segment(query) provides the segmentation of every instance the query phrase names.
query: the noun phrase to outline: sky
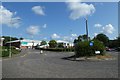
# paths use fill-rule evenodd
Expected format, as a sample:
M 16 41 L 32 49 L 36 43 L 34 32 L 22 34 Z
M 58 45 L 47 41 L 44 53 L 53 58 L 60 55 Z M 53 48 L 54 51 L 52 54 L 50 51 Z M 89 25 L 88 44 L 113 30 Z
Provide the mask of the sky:
M 102 33 L 106 34 L 110 39 L 115 39 L 118 35 L 118 3 L 116 2 L 73 2 L 75 3 L 69 2 L 3 2 L 0 8 L 0 24 L 2 24 L 2 34 L 0 35 L 7 36 L 11 36 L 19 38 L 22 37 L 26 39 L 43 40 L 49 40 L 53 39 L 58 40 L 68 40 L 72 41 L 80 35 L 86 34 L 85 21 L 87 16 L 88 24 L 89 36 L 92 38 L 96 36 L 97 34 Z

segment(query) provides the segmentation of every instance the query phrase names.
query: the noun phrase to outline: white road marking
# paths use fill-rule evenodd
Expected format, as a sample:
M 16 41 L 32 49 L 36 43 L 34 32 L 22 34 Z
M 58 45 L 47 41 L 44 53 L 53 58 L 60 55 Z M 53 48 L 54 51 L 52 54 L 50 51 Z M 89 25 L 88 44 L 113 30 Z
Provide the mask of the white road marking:
M 25 57 L 27 54 L 22 55 L 24 56 L 19 56 L 21 57 Z

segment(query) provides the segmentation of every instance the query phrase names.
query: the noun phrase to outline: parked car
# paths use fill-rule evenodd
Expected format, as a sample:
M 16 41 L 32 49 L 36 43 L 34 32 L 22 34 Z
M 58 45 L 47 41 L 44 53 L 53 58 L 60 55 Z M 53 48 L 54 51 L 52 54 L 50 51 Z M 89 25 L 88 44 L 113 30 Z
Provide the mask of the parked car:
M 37 45 L 36 48 L 48 48 L 48 45 Z
M 118 51 L 120 51 L 120 47 L 119 47 L 115 49 Z
M 106 51 L 110 51 L 112 50 L 108 47 L 106 47 Z

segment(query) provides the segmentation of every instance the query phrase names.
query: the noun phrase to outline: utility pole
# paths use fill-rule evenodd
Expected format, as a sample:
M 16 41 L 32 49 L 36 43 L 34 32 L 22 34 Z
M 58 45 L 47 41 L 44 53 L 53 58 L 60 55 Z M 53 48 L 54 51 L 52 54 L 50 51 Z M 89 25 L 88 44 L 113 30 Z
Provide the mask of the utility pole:
M 89 40 L 88 37 L 88 22 L 87 17 L 85 18 L 86 22 L 86 29 L 87 41 Z

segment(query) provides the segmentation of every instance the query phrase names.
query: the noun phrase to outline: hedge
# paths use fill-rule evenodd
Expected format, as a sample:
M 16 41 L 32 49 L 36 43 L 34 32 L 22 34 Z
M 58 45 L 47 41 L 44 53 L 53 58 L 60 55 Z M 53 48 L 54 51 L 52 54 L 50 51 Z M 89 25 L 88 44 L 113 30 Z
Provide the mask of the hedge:
M 104 55 L 105 46 L 104 46 L 102 42 L 101 44 L 101 42 L 97 40 L 92 40 L 94 41 L 86 41 L 78 42 L 75 46 L 75 53 L 76 57 L 90 56 L 95 56 L 95 54 L 96 56 L 95 51 L 100 51 L 100 54 L 98 55 Z M 93 42 L 93 46 L 90 46 L 90 42 Z

